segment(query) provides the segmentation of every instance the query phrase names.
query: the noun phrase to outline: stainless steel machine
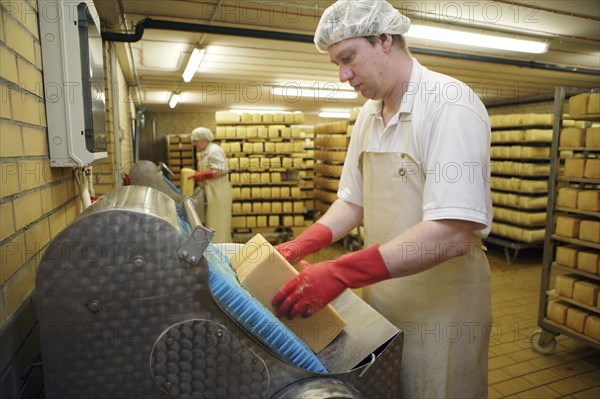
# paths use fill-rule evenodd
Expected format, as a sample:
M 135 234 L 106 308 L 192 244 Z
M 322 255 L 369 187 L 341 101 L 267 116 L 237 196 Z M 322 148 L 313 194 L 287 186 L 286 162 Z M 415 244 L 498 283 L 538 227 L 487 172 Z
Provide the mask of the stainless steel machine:
M 283 358 L 268 342 L 271 337 L 254 335 L 224 305 L 225 299 L 215 294 L 211 277 L 217 261 L 227 265 L 210 242 L 213 233 L 202 226 L 189 197 L 179 204 L 162 192 L 147 186 L 136 185 L 119 188 L 101 197 L 53 240 L 45 252 L 38 269 L 37 282 L 42 358 L 46 398 L 111 398 L 268 398 L 289 399 L 312 398 L 399 398 L 403 333 L 348 290 L 332 303 L 348 325 L 328 346 L 316 356 L 328 372 L 310 371 Z

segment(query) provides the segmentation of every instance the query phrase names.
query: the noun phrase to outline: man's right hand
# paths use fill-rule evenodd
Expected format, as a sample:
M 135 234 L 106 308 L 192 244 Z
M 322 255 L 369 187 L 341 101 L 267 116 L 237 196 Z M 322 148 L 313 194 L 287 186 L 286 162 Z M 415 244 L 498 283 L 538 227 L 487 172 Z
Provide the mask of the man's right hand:
M 318 252 L 323 248 L 331 244 L 333 236 L 331 230 L 326 226 L 319 223 L 315 223 L 304 231 L 295 239 L 275 246 L 275 249 L 282 254 L 285 259 L 292 264 L 297 262 L 310 254 Z

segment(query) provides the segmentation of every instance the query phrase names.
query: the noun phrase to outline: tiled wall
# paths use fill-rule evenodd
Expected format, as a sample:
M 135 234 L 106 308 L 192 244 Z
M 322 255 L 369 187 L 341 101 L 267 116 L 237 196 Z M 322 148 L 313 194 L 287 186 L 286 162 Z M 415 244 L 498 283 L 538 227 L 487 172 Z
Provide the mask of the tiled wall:
M 28 368 L 40 360 L 39 330 L 37 322 L 35 295 L 35 275 L 44 250 L 55 236 L 78 216 L 83 208 L 72 168 L 50 168 L 47 140 L 45 108 L 43 94 L 42 64 L 36 0 L 1 0 L 0 5 L 0 241 L 0 398 L 37 398 L 42 388 L 40 367 Z M 124 140 L 117 139 L 122 151 L 123 163 L 131 163 L 131 143 L 130 114 L 134 113 L 132 104 L 122 100 L 118 104 L 119 127 L 124 130 Z M 107 170 L 110 177 L 97 187 L 100 194 L 114 187 L 118 174 L 112 172 L 124 169 L 123 165 L 115 166 L 112 152 L 109 158 L 94 170 Z M 111 75 L 117 75 L 119 91 L 127 91 L 122 72 L 118 70 Z M 112 147 L 115 141 L 110 137 Z

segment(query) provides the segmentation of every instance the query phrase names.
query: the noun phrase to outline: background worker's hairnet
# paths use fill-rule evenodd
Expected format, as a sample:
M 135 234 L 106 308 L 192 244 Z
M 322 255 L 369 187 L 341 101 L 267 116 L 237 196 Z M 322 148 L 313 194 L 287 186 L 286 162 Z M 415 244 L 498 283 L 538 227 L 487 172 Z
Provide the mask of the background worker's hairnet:
M 210 129 L 203 127 L 198 127 L 193 130 L 191 135 L 192 137 L 192 141 L 205 140 L 211 142 L 215 139 Z
M 339 0 L 324 11 L 314 36 L 314 43 L 319 51 L 325 53 L 330 46 L 347 38 L 379 35 L 384 33 L 395 34 L 403 34 L 407 32 L 410 26 L 410 19 L 399 12 L 385 0 Z

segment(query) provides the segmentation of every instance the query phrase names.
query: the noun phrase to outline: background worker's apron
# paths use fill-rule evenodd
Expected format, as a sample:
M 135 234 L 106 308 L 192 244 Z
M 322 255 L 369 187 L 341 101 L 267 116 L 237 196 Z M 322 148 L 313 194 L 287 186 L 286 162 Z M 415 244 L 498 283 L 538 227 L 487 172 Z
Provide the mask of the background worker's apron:
M 364 299 L 405 333 L 402 363 L 401 381 L 404 398 L 476 398 L 487 397 L 487 363 L 489 336 L 491 325 L 491 294 L 489 265 L 479 239 L 474 237 L 470 252 L 466 255 L 454 258 L 418 274 L 389 280 L 363 288 Z M 366 246 L 385 243 L 422 221 L 422 200 L 425 177 L 413 144 L 411 130 L 410 114 L 402 114 L 399 126 L 402 136 L 401 153 L 366 152 L 371 133 L 366 134 L 362 153 L 365 241 Z M 439 243 L 406 242 L 402 253 L 420 251 L 423 257 L 432 256 Z
M 206 198 L 206 206 L 205 227 L 215 230 L 215 234 L 212 240 L 215 243 L 227 243 L 232 242 L 231 229 L 232 203 L 232 188 L 227 175 L 203 181 L 203 186 Z M 206 171 L 211 170 L 211 165 L 207 162 L 206 158 L 201 155 L 199 161 L 199 167 L 200 171 Z

